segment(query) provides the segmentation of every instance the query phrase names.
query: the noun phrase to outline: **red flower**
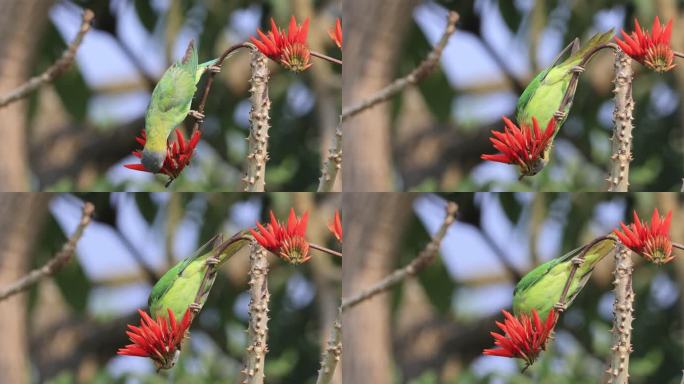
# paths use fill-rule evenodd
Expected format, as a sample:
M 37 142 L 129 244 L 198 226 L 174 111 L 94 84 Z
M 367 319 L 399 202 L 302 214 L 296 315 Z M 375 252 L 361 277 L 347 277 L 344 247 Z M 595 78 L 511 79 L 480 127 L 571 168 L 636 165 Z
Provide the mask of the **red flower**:
M 635 211 L 633 213 L 633 218 L 634 222 L 628 226 L 623 223 L 620 224 L 623 232 L 615 228 L 614 232 L 623 244 L 635 252 L 641 255 L 649 261 L 658 264 L 664 264 L 674 259 L 672 252 L 672 244 L 669 232 L 672 212 L 670 211 L 664 219 L 661 218 L 656 207 L 653 213 L 650 228 L 647 222 L 641 222 Z
M 277 221 L 272 211 L 270 213 L 270 223 L 265 227 L 257 222 L 258 231 L 250 228 L 251 235 L 265 248 L 274 253 L 286 261 L 293 264 L 300 264 L 310 260 L 309 245 L 305 238 L 305 234 L 308 218 L 308 213 L 306 212 L 302 215 L 301 219 L 296 216 L 294 210 L 291 208 L 287 224 L 286 226 Z
M 536 118 L 532 117 L 533 123 L 534 131 L 528 126 L 522 124 L 520 129 L 511 121 L 507 117 L 502 117 L 506 126 L 504 132 L 492 131 L 493 137 L 489 138 L 495 148 L 502 153 L 496 154 L 484 154 L 480 157 L 485 160 L 518 165 L 522 175 L 533 175 L 539 172 L 544 166 L 543 156 L 546 149 L 550 144 L 555 132 L 556 121 L 553 118 L 548 122 L 547 127 L 542 134 Z
M 312 65 L 310 61 L 310 51 L 307 43 L 307 39 L 309 24 L 309 18 L 305 19 L 301 26 L 298 26 L 293 15 L 290 22 L 288 31 L 283 30 L 279 30 L 273 19 L 271 19 L 271 31 L 266 35 L 259 29 L 257 30 L 260 40 L 254 37 L 250 37 L 253 44 L 265 55 L 292 71 L 299 72 L 306 70 Z
M 485 349 L 482 354 L 486 355 L 519 358 L 526 362 L 526 366 L 532 365 L 541 351 L 545 349 L 548 338 L 556 323 L 557 317 L 553 309 L 550 311 L 545 323 L 542 322 L 537 312 L 533 308 L 531 316 L 523 314 L 516 318 L 508 312 L 502 309 L 502 312 L 506 318 L 504 323 L 496 322 L 497 326 L 505 333 L 504 335 L 490 331 L 490 335 L 495 338 L 495 345 L 502 348 L 490 349 Z
M 187 309 L 181 322 L 178 324 L 172 311 L 168 308 L 168 319 L 163 316 L 159 316 L 155 321 L 144 311 L 138 310 L 141 317 L 141 322 L 139 327 L 128 324 L 129 331 L 126 332 L 132 343 L 116 351 L 118 355 L 126 355 L 152 358 L 158 370 L 172 368 L 175 364 L 180 353 L 181 343 L 191 322 L 191 310 Z
M 330 37 L 334 42 L 340 49 L 342 48 L 343 36 L 341 22 L 342 21 L 338 18 L 336 21 L 336 23 L 335 27 L 330 29 L 328 33 Z
M 201 132 L 198 130 L 193 133 L 189 142 L 184 137 L 180 129 L 176 128 L 175 132 L 177 140 L 167 146 L 167 154 L 162 167 L 159 172 L 170 177 L 170 180 L 177 178 L 183 170 L 189 164 L 194 152 L 195 148 L 201 137 Z M 135 170 L 149 172 L 141 163 L 127 164 L 124 167 Z M 144 147 L 146 140 L 146 134 L 143 129 L 140 136 L 135 140 Z M 140 159 L 142 156 L 142 151 L 136 150 L 132 154 Z
M 670 44 L 672 25 L 671 19 L 664 28 L 661 25 L 658 16 L 656 16 L 653 25 L 653 33 L 649 34 L 647 30 L 641 28 L 639 22 L 635 18 L 635 25 L 636 31 L 629 34 L 622 30 L 624 41 L 615 36 L 615 40 L 619 47 L 628 55 L 643 65 L 658 72 L 665 72 L 670 70 L 675 67 L 674 60 L 674 54 Z
M 329 229 L 340 243 L 342 243 L 343 233 L 342 225 L 340 216 L 338 210 L 335 210 L 334 220 L 330 223 L 329 223 L 328 227 Z

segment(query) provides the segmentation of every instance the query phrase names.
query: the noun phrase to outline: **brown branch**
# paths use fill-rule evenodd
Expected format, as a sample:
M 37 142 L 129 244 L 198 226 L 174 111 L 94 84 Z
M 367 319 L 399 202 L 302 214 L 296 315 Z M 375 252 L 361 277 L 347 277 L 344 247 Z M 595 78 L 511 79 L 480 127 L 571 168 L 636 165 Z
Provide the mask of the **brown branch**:
M 554 307 L 559 313 L 563 312 L 566 308 L 566 297 L 572 283 L 577 270 L 583 263 L 586 255 L 589 250 L 595 245 L 602 241 L 609 240 L 614 240 L 614 238 L 607 236 L 602 236 L 593 240 L 585 246 L 578 255 L 571 260 L 572 263 L 570 272 L 566 280 L 560 297 L 558 303 Z
M 629 358 L 632 350 L 631 341 L 632 320 L 634 293 L 632 287 L 632 278 L 633 262 L 631 258 L 632 251 L 619 243 L 618 250 L 615 255 L 615 269 L 613 273 L 615 277 L 614 284 L 615 299 L 613 307 L 614 318 L 612 331 L 613 337 L 613 345 L 611 349 L 610 364 L 607 370 L 608 376 L 606 383 L 615 384 L 627 384 L 629 375 Z
M 608 191 L 615 192 L 624 192 L 628 191 L 629 181 L 629 168 L 632 157 L 631 153 L 633 124 L 632 126 L 634 103 L 632 96 L 632 89 L 633 71 L 631 65 L 631 59 L 621 50 L 617 48 L 615 62 L 615 75 L 614 82 L 615 104 L 613 118 L 615 126 L 612 139 L 612 150 L 610 172 L 608 179 Z
M 339 314 L 333 325 L 328 341 L 326 349 L 322 355 L 321 366 L 318 372 L 318 376 L 316 384 L 326 384 L 330 383 L 334 375 L 338 363 L 339 363 L 342 352 L 342 343 L 341 339 L 342 335 L 342 328 Z
M 267 340 L 268 307 L 270 296 L 267 283 L 267 276 L 269 267 L 265 249 L 264 249 L 255 242 L 251 241 L 249 279 L 250 291 L 249 318 L 249 323 L 247 331 L 247 347 L 242 375 L 241 384 L 264 384 L 264 368 L 265 356 L 268 351 Z
M 25 83 L 13 90 L 0 97 L 0 108 L 25 97 L 43 85 L 56 79 L 69 69 L 75 58 L 77 50 L 80 46 L 85 35 L 90 29 L 92 21 L 95 15 L 91 10 L 85 9 L 82 16 L 82 23 L 79 31 L 74 39 L 59 59 L 44 72 L 37 76 L 31 78 Z
M 268 93 L 268 88 L 269 72 L 266 58 L 259 50 L 252 46 L 251 74 L 250 81 L 251 102 L 250 121 L 250 132 L 248 138 L 248 154 L 246 160 L 246 175 L 242 178 L 245 192 L 261 192 L 265 191 L 265 169 L 268 158 L 268 131 L 270 127 L 269 122 L 270 117 L 269 114 L 271 104 Z
M 340 308 L 341 312 L 369 299 L 378 294 L 388 290 L 410 276 L 414 276 L 429 264 L 435 257 L 450 225 L 455 221 L 455 216 L 458 209 L 457 203 L 452 202 L 448 202 L 446 208 L 446 215 L 440 227 L 431 240 L 415 259 L 405 266 L 396 270 L 374 285 L 349 298 L 343 298 Z
M 217 72 L 212 71 L 208 71 L 209 73 L 202 95 L 200 102 L 196 110 L 200 115 L 204 114 L 204 112 L 209 92 L 213 84 Z M 233 54 L 237 52 L 238 49 L 245 48 L 249 48 L 252 46 L 247 43 L 242 43 L 230 47 L 223 52 L 219 59 L 214 65 L 221 68 L 225 60 Z M 193 133 L 199 130 L 201 130 L 202 126 L 203 120 L 195 118 L 195 122 L 193 126 Z
M 29 288 L 44 278 L 55 274 L 71 259 L 76 249 L 76 245 L 82 236 L 85 229 L 91 221 L 94 210 L 94 205 L 86 201 L 83 207 L 81 220 L 73 234 L 58 253 L 53 258 L 40 268 L 33 270 L 23 277 L 0 290 L 0 301 L 12 296 Z
M 342 60 L 337 59 L 318 52 L 312 51 L 310 51 L 311 56 L 316 57 L 323 60 L 336 64 L 341 65 L 343 64 Z
M 333 191 L 337 175 L 341 169 L 342 165 L 342 130 L 340 124 L 338 124 L 335 130 L 334 136 L 330 148 L 329 147 L 327 157 L 322 167 L 321 175 L 319 179 L 319 184 L 317 192 L 331 192 Z
M 343 257 L 341 252 L 335 251 L 326 247 L 318 245 L 313 243 L 309 243 L 310 248 L 315 249 L 328 254 L 339 257 Z
M 341 119 L 343 121 L 379 103 L 386 101 L 401 91 L 409 85 L 415 84 L 422 80 L 434 70 L 438 64 L 442 53 L 449 39 L 456 29 L 456 24 L 459 19 L 459 14 L 453 11 L 449 11 L 447 19 L 447 26 L 441 38 L 423 62 L 406 76 L 396 80 L 386 87 L 380 90 L 366 99 L 359 102 L 349 107 L 343 109 Z

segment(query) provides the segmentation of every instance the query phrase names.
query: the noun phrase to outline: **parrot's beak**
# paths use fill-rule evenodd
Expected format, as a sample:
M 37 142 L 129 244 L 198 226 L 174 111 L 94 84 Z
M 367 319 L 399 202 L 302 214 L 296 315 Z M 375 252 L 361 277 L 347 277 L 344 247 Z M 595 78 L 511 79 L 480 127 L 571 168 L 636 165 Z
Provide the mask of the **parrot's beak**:
M 154 173 L 158 173 L 161 169 L 163 165 L 165 158 L 166 157 L 164 153 L 159 153 L 146 150 L 143 150 L 141 162 L 145 168 L 149 171 Z

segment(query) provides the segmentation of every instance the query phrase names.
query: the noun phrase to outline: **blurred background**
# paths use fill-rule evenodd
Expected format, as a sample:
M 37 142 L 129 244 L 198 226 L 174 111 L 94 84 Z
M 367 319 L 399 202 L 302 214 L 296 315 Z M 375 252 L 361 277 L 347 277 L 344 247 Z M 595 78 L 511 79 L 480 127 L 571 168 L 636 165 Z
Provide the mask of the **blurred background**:
M 264 29 L 272 16 L 284 28 L 292 14 L 301 22 L 306 16 L 311 18 L 309 42 L 312 49 L 339 58 L 341 53 L 327 35 L 341 11 L 340 0 L 267 0 L 263 1 L 159 0 L 3 0 L 0 9 L 0 49 L 8 53 L 0 62 L 0 93 L 10 90 L 49 67 L 60 56 L 80 27 L 82 7 L 92 8 L 96 16 L 94 27 L 86 36 L 78 52 L 75 65 L 60 78 L 24 100 L 0 109 L 5 149 L 0 154 L 0 190 L 106 191 L 115 190 L 164 190 L 165 177 L 157 180 L 150 174 L 126 169 L 121 165 L 139 161 L 130 154 L 138 146 L 134 139 L 144 127 L 144 115 L 153 87 L 166 69 L 182 55 L 190 39 L 195 39 L 201 62 L 217 57 L 229 46 L 246 41 L 260 28 Z M 271 62 L 272 76 L 269 85 L 272 104 L 267 177 L 268 190 L 315 190 L 320 176 L 321 153 L 326 154 L 338 119 L 341 82 L 339 67 L 316 59 L 311 69 L 301 74 L 288 73 Z M 227 61 L 211 90 L 205 113 L 204 133 L 191 165 L 169 189 L 179 191 L 239 190 L 244 161 L 250 105 L 248 99 L 249 53 L 241 52 Z M 186 122 L 186 135 L 194 121 L 190 117 Z M 203 79 L 197 89 L 203 89 Z
M 612 130 L 612 101 L 613 55 L 605 50 L 594 58 L 581 78 L 570 116 L 556 138 L 550 165 L 540 174 L 518 183 L 516 166 L 482 161 L 479 156 L 484 153 L 496 153 L 488 140 L 491 130 L 503 130 L 502 116 L 513 117 L 517 99 L 534 75 L 551 64 L 558 53 L 577 36 L 584 42 L 594 33 L 612 28 L 632 30 L 635 16 L 650 31 L 655 14 L 665 22 L 673 18 L 672 48 L 684 52 L 684 2 L 676 0 L 589 1 L 499 0 L 378 0 L 369 4 L 364 0 L 345 0 L 345 53 L 343 105 L 348 106 L 365 98 L 416 67 L 426 56 L 445 30 L 447 9 L 459 12 L 460 20 L 435 72 L 416 86 L 405 89 L 399 96 L 352 119 L 345 126 L 345 190 L 356 191 L 423 190 L 427 191 L 486 190 L 515 191 L 534 190 L 557 191 L 605 191 Z M 658 74 L 635 64 L 636 77 L 633 84 L 635 127 L 630 179 L 632 191 L 679 191 L 684 170 L 683 142 L 684 116 L 680 94 L 684 87 L 684 71 L 680 60 L 670 73 Z
M 440 256 L 414 278 L 406 280 L 387 294 L 380 295 L 348 311 L 343 320 L 343 375 L 346 382 L 434 384 L 439 383 L 548 383 L 569 384 L 601 382 L 612 342 L 612 256 L 607 257 L 597 265 L 586 287 L 560 319 L 555 336 L 539 360 L 523 374 L 517 360 L 482 355 L 482 350 L 494 346 L 490 331 L 499 331 L 494 322 L 503 318 L 501 309 L 511 310 L 513 289 L 519 278 L 541 263 L 559 256 L 611 231 L 620 222 L 630 220 L 633 209 L 649 220 L 655 206 L 663 213 L 673 210 L 671 234 L 674 242 L 684 240 L 684 198 L 678 194 L 565 194 L 520 192 L 516 193 L 461 193 L 438 196 L 430 194 L 350 194 L 354 198 L 343 200 L 345 221 L 354 223 L 345 234 L 343 297 L 347 297 L 377 282 L 396 268 L 406 265 L 417 256 L 443 221 L 445 214 L 445 198 L 459 203 L 458 217 L 441 245 Z M 636 384 L 657 383 L 676 384 L 681 382 L 684 358 L 684 258 L 681 254 L 672 262 L 659 268 L 634 255 L 635 319 L 633 323 L 630 382 Z
M 0 302 L 0 330 L 7 353 L 0 354 L 0 383 L 209 383 L 238 381 L 246 344 L 248 293 L 248 254 L 238 254 L 223 265 L 206 304 L 191 328 L 191 339 L 184 344 L 180 362 L 171 370 L 157 374 L 150 359 L 116 355 L 117 349 L 129 343 L 125 325 L 139 323 L 138 308 L 146 309 L 149 292 L 156 279 L 179 260 L 188 256 L 214 235 L 221 232 L 228 236 L 266 220 L 270 209 L 283 221 L 292 206 L 298 214 L 308 209 L 310 218 L 307 236 L 310 241 L 339 250 L 339 246 L 326 228 L 341 200 L 335 195 L 291 194 L 106 194 L 0 194 L 0 238 L 4 247 L 0 255 L 0 286 L 4 286 L 51 259 L 75 228 L 80 218 L 83 200 L 96 205 L 95 217 L 79 243 L 75 257 L 52 278 L 44 279 L 30 290 Z M 266 375 L 269 383 L 315 383 L 323 344 L 337 314 L 340 284 L 340 261 L 314 250 L 310 263 L 294 268 L 271 255 L 268 280 L 271 296 Z

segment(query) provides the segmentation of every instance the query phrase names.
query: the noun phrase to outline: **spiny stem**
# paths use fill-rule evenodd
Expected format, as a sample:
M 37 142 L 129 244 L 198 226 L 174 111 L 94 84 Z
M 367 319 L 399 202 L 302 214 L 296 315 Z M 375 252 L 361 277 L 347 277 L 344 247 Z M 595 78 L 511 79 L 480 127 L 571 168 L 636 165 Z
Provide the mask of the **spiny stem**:
M 322 167 L 321 174 L 318 187 L 317 192 L 332 192 L 337 178 L 337 175 L 341 169 L 342 165 L 342 142 L 343 144 L 341 124 L 337 124 L 330 148 L 328 150 L 328 155 Z
M 251 65 L 250 89 L 251 95 L 250 100 L 251 104 L 250 119 L 250 130 L 248 138 L 248 153 L 246 159 L 246 170 L 245 175 L 242 179 L 245 192 L 265 192 L 265 173 L 266 163 L 268 159 L 268 146 L 270 111 L 271 104 L 268 93 L 268 83 L 270 75 L 267 64 L 267 59 L 256 47 L 252 46 L 251 52 L 252 56 Z
M 342 352 L 342 344 L 341 340 L 342 334 L 342 328 L 339 313 L 330 333 L 326 348 L 322 355 L 321 362 L 321 366 L 318 372 L 318 376 L 316 384 L 329 384 L 333 377 L 336 367 L 339 362 Z
M 613 118 L 615 126 L 613 131 L 610 173 L 608 177 L 608 191 L 615 192 L 624 192 L 628 191 L 629 181 L 629 168 L 632 157 L 631 153 L 633 124 L 632 126 L 634 104 L 632 93 L 632 89 L 633 71 L 631 65 L 631 60 L 619 47 L 616 51 L 615 64 L 615 76 L 614 81 L 615 105 L 613 114 Z
M 267 283 L 267 278 L 269 267 L 265 250 L 254 241 L 252 241 L 250 251 L 249 284 L 250 288 L 249 321 L 247 332 L 247 348 L 245 358 L 244 367 L 241 372 L 242 376 L 241 384 L 264 384 L 264 375 L 265 356 L 268 351 L 267 341 L 268 331 L 268 317 L 270 296 Z
M 629 358 L 632 350 L 631 341 L 631 335 L 633 315 L 633 307 L 634 293 L 632 287 L 632 277 L 633 263 L 631 257 L 632 251 L 618 242 L 617 251 L 615 255 L 614 284 L 615 299 L 613 307 L 614 318 L 612 331 L 613 335 L 613 345 L 611 349 L 611 354 L 609 367 L 607 371 L 608 375 L 607 383 L 612 384 L 627 384 L 629 376 Z

